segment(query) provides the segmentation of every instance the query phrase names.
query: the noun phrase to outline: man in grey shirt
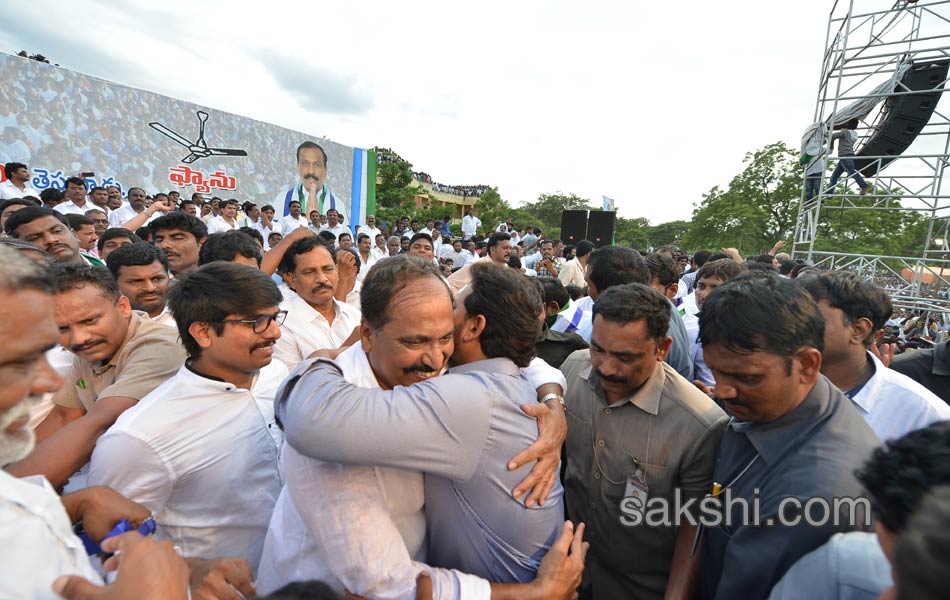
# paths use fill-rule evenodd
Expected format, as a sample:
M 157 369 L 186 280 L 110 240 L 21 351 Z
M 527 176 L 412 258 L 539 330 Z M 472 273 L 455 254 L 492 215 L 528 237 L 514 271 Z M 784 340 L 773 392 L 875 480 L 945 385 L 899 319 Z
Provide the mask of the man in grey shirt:
M 277 409 L 289 443 L 302 454 L 324 461 L 385 466 L 424 471 L 429 542 L 428 564 L 439 567 L 455 568 L 497 582 L 530 582 L 535 576 L 540 562 L 557 535 L 563 520 L 563 489 L 557 480 L 541 505 L 528 507 L 509 493 L 527 473 L 528 466 L 509 471 L 508 460 L 532 443 L 537 435 L 536 421 L 523 413 L 518 403 L 535 397 L 535 389 L 521 373 L 534 355 L 534 342 L 540 330 L 541 300 L 536 290 L 519 274 L 487 264 L 472 265 L 472 284 L 456 300 L 453 362 L 457 365 L 447 375 L 389 391 L 357 387 L 346 382 L 333 362 L 321 359 L 305 362 L 291 375 L 277 399 Z
M 832 504 L 834 498 L 858 498 L 863 494 L 853 470 L 867 458 L 879 441 L 855 407 L 820 371 L 824 337 L 824 323 L 817 305 L 803 288 L 795 282 L 770 273 L 748 273 L 717 287 L 707 298 L 700 314 L 700 337 L 706 362 L 716 378 L 715 394 L 733 418 L 723 438 L 713 476 L 713 491 L 730 520 L 705 528 L 701 565 L 702 598 L 711 599 L 765 599 L 773 586 L 796 560 L 825 543 L 834 533 L 869 528 L 869 515 L 849 503 Z

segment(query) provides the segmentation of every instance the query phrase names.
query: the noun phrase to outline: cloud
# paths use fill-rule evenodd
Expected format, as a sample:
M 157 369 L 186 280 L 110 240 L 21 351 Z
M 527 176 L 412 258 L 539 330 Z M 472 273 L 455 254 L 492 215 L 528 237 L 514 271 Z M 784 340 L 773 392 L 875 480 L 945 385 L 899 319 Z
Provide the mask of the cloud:
M 304 63 L 299 58 L 284 55 L 271 49 L 261 49 L 258 54 L 260 61 L 283 91 L 289 93 L 303 109 L 321 113 L 359 116 L 367 114 L 374 106 L 372 95 L 365 87 L 358 84 L 358 77 L 354 75 L 342 75 L 322 67 Z

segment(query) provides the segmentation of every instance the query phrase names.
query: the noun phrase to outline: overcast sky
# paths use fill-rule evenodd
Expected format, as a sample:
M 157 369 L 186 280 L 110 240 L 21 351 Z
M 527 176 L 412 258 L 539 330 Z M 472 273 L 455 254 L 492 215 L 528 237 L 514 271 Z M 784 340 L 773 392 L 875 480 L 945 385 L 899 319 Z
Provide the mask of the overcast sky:
M 544 192 L 572 192 L 599 203 L 602 195 L 614 197 L 623 217 L 648 217 L 653 223 L 690 218 L 694 205 L 712 185 L 725 186 L 741 169 L 745 153 L 780 140 L 796 147 L 804 127 L 812 121 L 830 1 L 666 1 L 568 2 L 488 1 L 463 3 L 439 1 L 259 2 L 110 0 L 101 2 L 33 0 L 21 3 L 0 22 L 0 50 L 40 52 L 64 67 L 361 147 L 387 146 L 443 184 L 492 184 L 512 204 L 532 200 Z

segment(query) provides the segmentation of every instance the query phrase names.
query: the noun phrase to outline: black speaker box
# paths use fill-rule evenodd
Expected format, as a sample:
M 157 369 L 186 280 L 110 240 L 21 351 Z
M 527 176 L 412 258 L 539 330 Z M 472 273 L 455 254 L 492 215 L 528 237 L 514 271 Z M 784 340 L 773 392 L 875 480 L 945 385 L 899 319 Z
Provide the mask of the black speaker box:
M 587 214 L 587 210 L 562 210 L 561 229 L 561 240 L 566 244 L 575 244 L 580 241 L 586 239 L 588 229 Z
M 616 225 L 616 211 L 590 211 L 587 230 L 587 239 L 593 243 L 595 247 L 599 247 L 612 244 Z
M 895 92 L 921 91 L 921 93 L 900 95 L 887 98 L 885 107 L 886 114 L 877 131 L 856 154 L 855 167 L 865 177 L 872 177 L 908 148 L 930 119 L 940 98 L 950 65 L 950 61 L 944 60 L 915 64 L 905 74 Z M 862 157 L 882 156 L 885 158 L 862 158 Z

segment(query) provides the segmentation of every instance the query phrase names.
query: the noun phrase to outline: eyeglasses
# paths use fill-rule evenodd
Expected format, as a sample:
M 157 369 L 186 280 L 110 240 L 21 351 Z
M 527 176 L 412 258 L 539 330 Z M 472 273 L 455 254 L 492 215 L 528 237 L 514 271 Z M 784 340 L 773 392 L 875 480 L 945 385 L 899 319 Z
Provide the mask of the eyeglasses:
M 222 323 L 229 323 L 248 324 L 253 326 L 253 332 L 257 334 L 264 333 L 269 327 L 272 322 L 276 321 L 279 327 L 285 320 L 288 313 L 285 309 L 271 315 L 262 315 L 249 319 L 224 319 L 217 322 Z

